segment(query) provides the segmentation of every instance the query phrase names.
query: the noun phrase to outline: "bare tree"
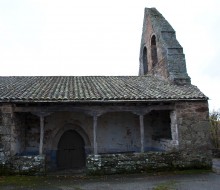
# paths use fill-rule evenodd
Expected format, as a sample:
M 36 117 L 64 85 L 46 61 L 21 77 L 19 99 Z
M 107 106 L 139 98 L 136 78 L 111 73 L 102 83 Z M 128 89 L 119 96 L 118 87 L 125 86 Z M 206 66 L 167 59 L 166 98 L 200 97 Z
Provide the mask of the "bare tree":
M 213 146 L 215 149 L 219 149 L 220 147 L 220 110 L 217 111 L 213 110 L 214 111 L 210 112 L 209 118 L 211 127 L 210 129 L 211 135 L 211 139 Z

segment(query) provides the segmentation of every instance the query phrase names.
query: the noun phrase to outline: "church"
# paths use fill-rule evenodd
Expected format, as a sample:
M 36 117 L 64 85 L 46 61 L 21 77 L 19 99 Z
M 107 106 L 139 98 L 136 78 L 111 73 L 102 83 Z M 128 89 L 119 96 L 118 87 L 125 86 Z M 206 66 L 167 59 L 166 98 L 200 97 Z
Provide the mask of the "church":
M 165 18 L 154 8 L 145 8 L 139 63 L 139 76 L 44 76 L 0 77 L 0 168 L 1 174 L 5 171 L 12 173 L 42 173 L 50 171 L 66 170 L 86 172 L 90 174 L 106 174 L 142 172 L 176 169 L 201 168 L 211 168 L 211 155 L 209 139 L 209 119 L 208 98 L 195 86 L 191 84 L 191 80 L 187 73 L 186 62 L 182 47 L 176 39 L 175 31 Z

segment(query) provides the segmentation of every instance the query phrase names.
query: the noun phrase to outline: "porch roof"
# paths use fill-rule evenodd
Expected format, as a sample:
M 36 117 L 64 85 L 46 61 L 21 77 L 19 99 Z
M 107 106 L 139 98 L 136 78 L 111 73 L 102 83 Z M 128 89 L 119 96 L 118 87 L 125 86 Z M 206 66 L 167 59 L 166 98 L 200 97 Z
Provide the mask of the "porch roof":
M 186 85 L 180 86 L 168 83 L 168 82 L 149 75 L 145 76 L 22 76 L 0 77 L 0 102 L 71 102 L 96 101 L 100 102 L 117 101 L 159 101 L 182 100 L 205 100 L 209 99 L 194 85 Z

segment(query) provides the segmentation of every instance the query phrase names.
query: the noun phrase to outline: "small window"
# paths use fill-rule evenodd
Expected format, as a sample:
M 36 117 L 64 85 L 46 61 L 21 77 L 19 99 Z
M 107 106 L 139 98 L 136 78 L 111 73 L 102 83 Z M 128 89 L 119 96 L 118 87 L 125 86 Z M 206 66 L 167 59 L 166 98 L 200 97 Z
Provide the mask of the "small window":
M 151 39 L 151 55 L 152 63 L 152 67 L 155 67 L 158 62 L 157 52 L 156 37 L 154 34 Z
M 147 55 L 147 49 L 148 48 L 144 47 L 143 52 L 143 64 L 144 74 L 147 74 L 148 70 L 148 66 Z

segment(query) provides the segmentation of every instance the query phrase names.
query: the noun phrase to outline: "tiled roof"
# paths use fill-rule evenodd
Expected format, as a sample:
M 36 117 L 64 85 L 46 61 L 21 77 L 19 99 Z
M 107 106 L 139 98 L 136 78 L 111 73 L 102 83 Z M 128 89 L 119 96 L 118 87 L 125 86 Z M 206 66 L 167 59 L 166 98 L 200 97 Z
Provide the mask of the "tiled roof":
M 208 99 L 196 86 L 191 85 L 179 86 L 170 84 L 167 82 L 151 76 L 32 76 L 30 77 L 0 77 L 0 102 L 66 102 L 89 101 L 130 101 L 173 100 Z

